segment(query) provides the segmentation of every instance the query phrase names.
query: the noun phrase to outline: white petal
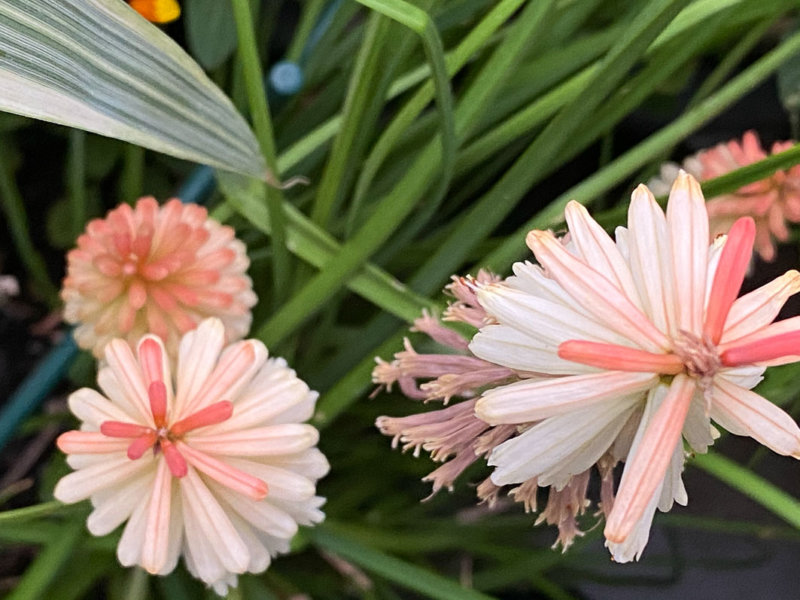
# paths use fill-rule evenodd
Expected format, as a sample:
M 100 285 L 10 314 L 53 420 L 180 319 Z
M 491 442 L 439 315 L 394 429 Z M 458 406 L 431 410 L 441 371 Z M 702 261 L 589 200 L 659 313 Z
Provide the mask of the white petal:
M 247 547 L 241 539 L 217 500 L 197 474 L 190 466 L 186 475 L 180 479 L 187 545 L 191 545 L 200 537 L 205 538 L 224 569 L 233 573 L 241 573 L 245 571 L 249 562 L 249 555 Z M 210 575 L 218 570 L 215 561 L 211 561 L 206 565 L 196 564 L 201 577 L 204 581 L 215 581 L 221 577 Z
M 292 471 L 271 465 L 248 460 L 233 458 L 228 457 L 225 462 L 233 467 L 260 479 L 266 483 L 268 487 L 267 499 L 280 498 L 301 501 L 313 496 L 315 492 L 315 484 L 307 478 Z
M 577 339 L 626 345 L 630 344 L 627 338 L 608 327 L 589 317 L 574 302 L 569 305 L 553 302 L 513 288 L 501 283 L 489 285 L 479 290 L 477 295 L 482 307 L 502 324 L 518 330 L 536 339 L 541 339 L 555 346 L 570 339 Z
M 145 519 L 145 528 L 141 554 L 141 564 L 144 569 L 153 575 L 162 571 L 167 563 L 169 552 L 169 540 L 172 499 L 172 476 L 165 460 L 160 460 L 152 483 L 150 497 L 147 503 L 147 511 Z
M 99 493 L 92 497 L 92 504 L 96 507 L 87 519 L 87 527 L 92 534 L 96 536 L 107 535 L 129 518 L 138 504 L 144 504 L 151 489 L 155 471 L 151 469 L 136 477 L 122 483 L 117 487 L 110 488 L 104 493 Z
M 489 464 L 496 467 L 490 479 L 497 485 L 520 483 L 535 477 L 541 486 L 554 485 L 557 489 L 564 486 L 571 476 L 581 473 L 590 467 L 606 452 L 629 417 L 641 396 L 635 395 L 615 399 L 594 407 L 547 419 L 535 425 L 520 435 L 496 447 L 489 456 Z
M 617 543 L 606 540 L 605 544 L 611 553 L 615 562 L 620 563 L 626 563 L 639 559 L 645 548 L 649 538 L 652 522 L 661 492 L 660 488 L 655 493 L 640 519 L 636 523 L 632 532 L 623 542 Z
M 746 389 L 752 389 L 764 379 L 763 375 L 767 367 L 759 365 L 746 365 L 744 366 L 727 369 L 722 369 L 717 373 L 717 377 L 723 378 L 729 382 Z
M 666 213 L 672 252 L 672 266 L 675 285 L 678 328 L 696 335 L 702 334 L 704 310 L 705 292 L 707 284 L 709 235 L 708 220 L 704 197 L 697 181 L 686 173 L 680 173 L 671 190 Z
M 239 456 L 266 456 L 297 453 L 317 444 L 319 435 L 316 429 L 310 425 L 298 424 L 285 424 L 255 428 L 234 432 L 216 434 L 213 427 L 203 428 L 207 431 L 190 432 L 186 437 L 187 442 L 197 450 L 216 455 Z
M 209 405 L 224 400 L 228 400 L 235 403 L 239 395 L 248 385 L 267 359 L 267 349 L 259 340 L 247 340 L 234 343 L 226 348 L 221 354 L 213 372 L 209 375 L 196 395 L 187 398 L 181 409 L 180 418 L 184 417 Z
M 714 443 L 713 430 L 709 418 L 705 411 L 705 402 L 701 393 L 697 393 L 691 402 L 682 433 L 692 450 L 698 453 L 705 453 L 710 445 Z
M 292 471 L 309 479 L 315 481 L 325 476 L 329 471 L 330 467 L 328 461 L 322 452 L 316 448 L 310 448 L 299 453 L 287 455 L 269 457 L 266 459 L 270 465 Z
M 506 423 L 516 424 L 532 422 L 577 410 L 614 399 L 620 396 L 643 392 L 657 383 L 658 378 L 655 374 L 609 371 L 605 371 L 601 373 L 531 381 L 525 380 L 489 390 L 477 401 L 475 411 L 477 416 L 491 425 Z
M 775 319 L 788 298 L 800 290 L 800 273 L 792 270 L 764 285 L 738 298 L 733 304 L 727 317 L 721 342 L 726 343 L 751 334 L 768 325 Z
M 711 409 L 711 417 L 723 427 L 733 433 L 740 435 L 747 435 L 768 447 L 778 454 L 800 458 L 800 430 L 792 417 L 771 402 L 761 396 L 718 377 L 714 383 L 713 399 Z
M 150 424 L 147 419 L 143 417 L 140 409 L 130 401 L 123 385 L 110 367 L 107 366 L 99 369 L 97 381 L 100 388 L 112 404 L 129 416 L 124 421 L 137 422 L 150 426 Z
M 574 298 L 575 304 L 580 306 L 598 322 L 614 330 L 628 340 L 627 345 L 634 345 L 649 351 L 658 352 L 669 348 L 669 340 L 652 323 L 643 312 L 636 307 L 627 296 L 605 277 L 588 265 L 570 255 L 554 237 L 552 233 L 534 230 L 528 233 L 526 240 L 539 261 L 552 277 Z
M 178 359 L 175 411 L 179 414 L 183 413 L 187 400 L 195 397 L 204 385 L 215 366 L 224 346 L 225 331 L 222 322 L 218 319 L 206 319 L 198 327 L 184 335 L 180 343 Z
M 717 236 L 714 239 L 709 248 L 708 257 L 708 262 L 707 279 L 703 306 L 704 304 L 704 311 L 707 306 L 714 280 L 716 272 L 727 237 L 728 236 Z
M 136 565 L 140 563 L 146 526 L 147 502 L 140 502 L 135 508 L 124 529 L 117 548 L 117 556 L 120 563 L 124 566 L 128 567 Z
M 640 293 L 645 312 L 659 330 L 665 333 L 674 332 L 676 319 L 671 256 L 671 250 L 664 213 L 646 187 L 640 185 L 633 193 L 628 216 L 628 235 L 632 276 Z
M 285 366 L 285 361 L 272 359 L 267 362 L 244 390 L 238 396 L 234 404 L 233 417 L 215 427 L 217 432 L 237 430 L 271 424 L 304 422 L 313 415 L 313 410 L 318 394 L 309 391 L 307 384 L 297 377 L 294 371 Z
M 241 518 L 235 512 L 230 515 L 231 521 L 234 525 L 241 538 L 247 546 L 250 557 L 250 561 L 246 571 L 253 573 L 260 573 L 267 569 L 271 562 L 270 554 L 262 541 L 254 531 L 251 525 Z
M 514 275 L 507 278 L 505 282 L 509 287 L 520 290 L 537 297 L 565 306 L 572 306 L 575 300 L 553 279 L 545 275 L 541 267 L 530 262 L 516 262 L 512 267 Z
M 274 536 L 289 539 L 294 536 L 298 528 L 297 523 L 286 513 L 271 504 L 268 498 L 260 501 L 256 501 L 235 493 L 221 486 L 211 483 L 217 496 L 224 500 L 230 507 L 238 513 L 240 517 L 255 528 Z
M 614 242 L 597 222 L 591 218 L 586 208 L 576 201 L 570 201 L 567 205 L 565 211 L 565 217 L 568 224 L 571 239 L 575 244 L 584 261 L 618 287 L 638 308 L 642 309 L 641 301 L 629 268 L 626 262 Z
M 89 497 L 99 491 L 108 488 L 112 488 L 120 483 L 136 477 L 146 470 L 154 468 L 154 460 L 146 455 L 136 461 L 130 460 L 127 456 L 123 456 L 108 459 L 64 476 L 57 484 L 54 490 L 54 496 L 60 501 L 66 503 L 74 503 Z
M 71 412 L 85 424 L 90 426 L 89 430 L 99 431 L 101 425 L 104 421 L 141 422 L 136 420 L 138 413 L 134 412 L 130 413 L 94 390 L 89 388 L 81 388 L 69 396 L 68 403 Z
M 274 506 L 282 510 L 288 514 L 300 525 L 311 526 L 321 523 L 325 518 L 325 514 L 319 509 L 325 502 L 325 498 L 315 496 L 303 501 L 290 501 L 279 498 L 274 498 L 270 501 Z
M 114 339 L 105 348 L 105 358 L 127 403 L 135 409 L 139 416 L 136 421 L 145 423 L 153 428 L 152 414 L 150 410 L 148 393 L 145 386 L 143 374 L 137 361 L 127 343 L 121 339 Z M 112 393 L 104 388 L 107 394 Z
M 688 496 L 682 480 L 682 475 L 685 459 L 683 444 L 679 443 L 675 447 L 672 458 L 665 474 L 661 490 L 654 495 L 659 498 L 658 503 L 658 509 L 663 512 L 668 512 L 672 507 L 674 501 L 680 505 L 685 506 L 688 501 Z
M 489 362 L 521 371 L 545 373 L 555 375 L 567 375 L 597 372 L 597 368 L 562 359 L 557 354 L 558 344 L 525 334 L 514 328 L 506 325 L 489 325 L 482 328 L 473 338 L 469 345 L 470 351 L 476 356 Z

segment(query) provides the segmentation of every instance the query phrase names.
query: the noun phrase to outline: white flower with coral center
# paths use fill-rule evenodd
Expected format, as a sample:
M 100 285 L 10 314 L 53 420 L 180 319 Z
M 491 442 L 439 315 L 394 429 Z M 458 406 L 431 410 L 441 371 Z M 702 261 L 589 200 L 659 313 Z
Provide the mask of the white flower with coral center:
M 280 359 L 268 359 L 266 349 L 260 341 L 246 340 L 224 348 L 224 327 L 218 319 L 208 319 L 181 339 L 175 383 L 162 341 L 157 336 L 147 335 L 139 342 L 137 358 L 124 340 L 113 340 L 105 351 L 107 363 L 97 379 L 106 397 L 86 387 L 70 395 L 69 406 L 82 423 L 81 430 L 61 434 L 58 445 L 75 471 L 61 479 L 55 489 L 55 497 L 66 504 L 90 498 L 94 507 L 87 523 L 92 534 L 105 536 L 127 520 L 118 548 L 118 558 L 124 566 L 139 565 L 154 575 L 171 572 L 182 554 L 190 571 L 221 594 L 236 581 L 236 574 L 264 571 L 275 554 L 286 552 L 299 524 L 309 525 L 323 521 L 322 498 L 315 496 L 315 482 L 329 470 L 325 457 L 316 449 L 318 430 L 302 422 L 311 417 L 317 395 Z
M 565 211 L 572 241 L 565 246 L 549 232 L 531 231 L 527 240 L 541 266 L 516 264 L 515 275 L 504 283 L 487 285 L 478 290 L 479 301 L 498 324 L 485 326 L 469 346 L 476 356 L 510 368 L 558 376 L 515 383 L 486 391 L 476 405 L 476 415 L 492 425 L 537 423 L 492 451 L 489 462 L 496 467 L 492 479 L 498 485 L 520 483 L 530 479 L 559 488 L 607 455 L 627 463 L 605 528 L 607 543 L 617 561 L 628 561 L 642 554 L 655 508 L 668 511 L 674 501 L 687 502 L 680 476 L 684 462 L 682 435 L 695 451 L 704 453 L 715 437 L 709 418 L 735 434 L 748 435 L 781 454 L 800 457 L 800 430 L 789 415 L 751 390 L 759 381 L 767 362 L 793 362 L 800 337 L 800 317 L 771 324 L 788 297 L 800 290 L 800 275 L 794 270 L 737 300 L 751 255 L 755 233 L 753 219 L 741 218 L 725 237 L 708 246 L 708 218 L 698 183 L 683 172 L 674 184 L 665 216 L 646 187 L 640 186 L 633 194 L 627 227 L 616 230 L 616 244 L 578 203 L 572 202 Z
M 222 319 L 228 343 L 245 337 L 252 319 L 250 309 L 256 302 L 251 280 L 246 274 L 249 263 L 244 244 L 235 238 L 233 229 L 208 218 L 206 209 L 174 199 L 160 207 L 152 197 L 139 199 L 134 208 L 124 204 L 109 212 L 106 218 L 92 220 L 77 241 L 78 247 L 68 253 L 67 275 L 64 280 L 61 295 L 65 303 L 64 316 L 66 321 L 78 325 L 74 333 L 77 343 L 101 359 L 107 343 L 114 338 L 124 338 L 133 346 L 147 333 L 155 334 L 163 340 L 170 357 L 175 357 L 181 336 L 198 325 L 204 318 L 215 317 Z

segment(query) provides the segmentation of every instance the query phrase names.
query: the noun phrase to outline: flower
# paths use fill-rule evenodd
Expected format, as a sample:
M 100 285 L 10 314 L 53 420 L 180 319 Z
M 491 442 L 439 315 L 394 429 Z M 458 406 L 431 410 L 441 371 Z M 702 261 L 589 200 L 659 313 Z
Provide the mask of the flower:
M 468 346 L 475 356 L 500 365 L 549 375 L 489 389 L 476 401 L 475 415 L 492 426 L 517 425 L 525 431 L 495 447 L 488 456 L 494 485 L 516 484 L 531 480 L 560 489 L 595 463 L 608 473 L 609 465 L 626 462 L 616 497 L 610 492 L 611 478 L 605 478 L 606 545 L 619 563 L 638 558 L 645 547 L 655 509 L 669 510 L 674 502 L 685 504 L 688 499 L 681 478 L 685 456 L 682 437 L 695 452 L 705 452 L 718 434 L 710 419 L 734 434 L 750 436 L 779 454 L 800 458 L 800 429 L 789 415 L 753 391 L 767 365 L 799 360 L 800 317 L 771 323 L 788 297 L 800 290 L 800 273 L 793 271 L 737 299 L 751 255 L 756 229 L 752 218 L 741 218 L 709 247 L 708 218 L 698 182 L 682 171 L 671 190 L 666 217 L 647 188 L 640 185 L 633 194 L 627 228 L 617 228 L 615 241 L 573 200 L 565 211 L 571 239 L 566 245 L 546 231 L 531 231 L 526 240 L 541 266 L 517 262 L 513 278 L 479 287 L 476 297 L 494 323 L 484 326 Z
M 475 415 L 476 398 L 484 388 L 539 376 L 475 357 L 469 350 L 469 342 L 459 333 L 443 325 L 439 320 L 425 312 L 414 323 L 412 331 L 422 332 L 448 352 L 418 354 L 406 338 L 404 350 L 397 353 L 391 364 L 379 359 L 373 373 L 373 382 L 389 389 L 397 382 L 403 394 L 412 399 L 448 403 L 456 396 L 464 399 L 448 407 L 402 417 L 380 416 L 375 424 L 382 433 L 393 437 L 393 447 L 402 444 L 403 451 L 412 450 L 417 457 L 422 449 L 430 453 L 432 460 L 444 463 L 422 479 L 432 483 L 432 496 L 443 488 L 452 490 L 456 480 L 467 468 L 500 444 L 519 434 L 518 428 L 513 425 L 492 426 Z M 568 549 L 576 536 L 583 535 L 577 525 L 577 517 L 584 513 L 589 504 L 585 497 L 590 474 L 588 470 L 568 480 L 562 488 L 549 490 L 547 505 L 536 521 L 558 526 L 559 533 L 556 544 Z M 457 299 L 444 312 L 444 320 L 458 322 L 474 331 L 494 321 L 482 306 L 475 292 L 478 287 L 499 281 L 500 277 L 481 270 L 476 278 L 455 276 L 445 290 Z M 524 505 L 526 512 L 536 511 L 538 484 L 534 478 L 507 491 L 510 497 Z M 487 477 L 476 489 L 479 500 L 493 508 L 502 489 Z M 607 482 L 613 474 L 610 468 L 601 468 L 602 481 Z
M 707 201 L 707 208 L 710 219 L 710 232 L 712 236 L 725 233 L 736 219 L 743 216 L 750 216 L 755 220 L 756 228 L 755 249 L 765 262 L 775 259 L 775 244 L 772 238 L 784 243 L 789 237 L 787 222 L 800 223 L 800 164 L 786 170 L 780 170 L 761 180 L 746 185 L 733 192 Z M 702 151 L 684 161 L 682 167 L 702 181 L 717 177 L 766 158 L 767 154 L 763 148 L 756 132 L 751 130 L 744 134 L 741 141 L 733 140 Z M 657 194 L 666 193 L 666 187 L 676 178 L 678 166 L 668 162 L 661 170 L 660 177 L 650 181 L 652 191 Z M 794 141 L 774 142 L 771 151 L 772 155 L 782 152 L 794 145 Z
M 179 4 L 176 0 L 127 0 L 129 5 L 146 19 L 154 23 L 163 24 L 173 21 L 179 18 L 181 11 Z
M 67 274 L 60 294 L 65 303 L 64 316 L 66 321 L 78 325 L 74 332 L 75 339 L 82 348 L 91 350 L 97 358 L 102 358 L 104 349 L 111 339 L 122 337 L 133 347 L 145 333 L 153 333 L 162 339 L 170 357 L 175 357 L 181 335 L 192 329 L 205 317 L 219 317 L 223 322 L 228 343 L 241 338 L 248 333 L 252 317 L 250 309 L 256 302 L 251 280 L 246 274 L 249 263 L 244 244 L 235 238 L 233 229 L 208 218 L 204 208 L 172 199 L 160 208 L 152 196 L 139 199 L 134 209 L 124 204 L 109 212 L 106 218 L 92 220 L 67 256 Z
M 317 396 L 281 359 L 268 359 L 266 347 L 259 341 L 246 339 L 224 348 L 224 327 L 219 319 L 207 319 L 181 339 L 175 380 L 161 339 L 149 334 L 139 342 L 137 357 L 124 339 L 112 340 L 105 353 L 107 364 L 99 371 L 98 382 L 106 396 L 85 387 L 69 396 L 70 410 L 83 422 L 80 430 L 63 433 L 56 442 L 75 471 L 60 479 L 54 492 L 56 499 L 69 504 L 90 498 L 94 509 L 86 523 L 92 535 L 105 535 L 127 521 L 116 551 L 123 566 L 139 565 L 154 575 L 172 572 L 182 554 L 189 571 L 223 595 L 228 586 L 235 586 L 237 573 L 265 571 L 274 555 L 287 552 L 299 525 L 310 525 L 323 521 L 322 498 L 315 496 L 315 482 L 328 472 L 328 462 L 317 448 L 318 430 L 302 422 L 311 416 Z

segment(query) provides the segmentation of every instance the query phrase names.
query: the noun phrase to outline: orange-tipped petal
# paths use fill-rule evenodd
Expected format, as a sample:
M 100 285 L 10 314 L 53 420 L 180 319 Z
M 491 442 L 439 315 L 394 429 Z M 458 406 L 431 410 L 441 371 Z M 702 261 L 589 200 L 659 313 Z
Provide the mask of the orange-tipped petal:
M 112 421 L 104 421 L 100 427 L 100 432 L 105 436 L 117 438 L 135 438 L 152 431 L 152 428 L 135 423 Z
M 747 343 L 731 344 L 721 353 L 720 360 L 724 366 L 738 366 L 771 361 L 786 356 L 794 356 L 800 353 L 800 331 L 796 330 L 764 338 Z
M 129 443 L 126 439 L 111 439 L 100 432 L 88 431 L 69 431 L 60 435 L 56 441 L 57 447 L 66 454 L 103 454 L 111 452 L 125 451 Z
M 167 402 L 167 392 L 165 384 L 160 381 L 153 381 L 148 388 L 151 409 L 156 427 L 160 428 L 166 426 Z
M 223 485 L 254 500 L 261 500 L 267 496 L 268 486 L 264 481 L 213 457 L 206 453 L 193 450 L 189 445 L 178 442 L 178 447 L 181 453 L 192 466 Z
M 620 371 L 647 372 L 665 374 L 677 374 L 683 370 L 683 364 L 679 357 L 674 354 L 658 354 L 624 346 L 579 340 L 570 340 L 559 345 L 558 354 L 560 358 L 604 369 Z
M 627 538 L 644 512 L 663 479 L 676 447 L 680 441 L 681 433 L 688 409 L 696 388 L 695 381 L 687 375 L 679 374 L 674 378 L 669 391 L 650 422 L 633 457 L 629 457 L 612 510 L 605 528 L 605 537 L 613 543 L 621 543 Z
M 145 452 L 154 446 L 158 440 L 158 437 L 155 431 L 150 430 L 138 437 L 128 446 L 127 453 L 128 458 L 132 460 L 137 460 L 143 456 Z
M 163 454 L 170 471 L 175 477 L 180 478 L 186 476 L 188 468 L 186 461 L 181 453 L 173 443 L 166 439 L 162 439 L 160 445 Z
M 756 228 L 753 219 L 748 217 L 743 217 L 735 222 L 730 230 L 717 267 L 707 305 L 704 332 L 711 340 L 715 344 L 719 343 L 727 317 L 732 306 L 737 297 L 751 260 Z
M 233 406 L 231 402 L 227 401 L 221 401 L 204 408 L 173 424 L 170 430 L 173 435 L 180 436 L 195 429 L 220 423 L 230 418 L 233 413 Z

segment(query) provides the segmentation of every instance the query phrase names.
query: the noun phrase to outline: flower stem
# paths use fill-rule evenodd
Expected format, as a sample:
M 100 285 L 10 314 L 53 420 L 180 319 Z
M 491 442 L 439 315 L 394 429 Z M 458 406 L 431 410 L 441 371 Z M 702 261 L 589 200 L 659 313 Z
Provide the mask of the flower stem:
M 275 145 L 269 109 L 263 83 L 263 77 L 254 30 L 254 21 L 249 0 L 232 0 L 238 39 L 238 54 L 243 73 L 253 126 L 268 168 L 267 178 L 275 185 L 278 181 L 278 176 Z M 279 188 L 268 185 L 266 189 L 266 201 L 270 221 L 273 252 L 273 281 L 274 301 L 277 306 L 284 297 L 288 289 L 290 259 L 286 243 L 285 219 L 282 206 L 283 194 Z

